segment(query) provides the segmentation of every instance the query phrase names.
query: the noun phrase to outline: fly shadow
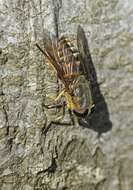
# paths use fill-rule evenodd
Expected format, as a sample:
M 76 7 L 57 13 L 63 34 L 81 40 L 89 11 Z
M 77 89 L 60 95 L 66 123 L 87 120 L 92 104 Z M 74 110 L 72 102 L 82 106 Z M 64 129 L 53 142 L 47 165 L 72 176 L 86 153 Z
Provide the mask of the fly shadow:
M 81 125 L 84 127 L 90 128 L 98 133 L 98 137 L 100 137 L 102 133 L 108 132 L 108 131 L 112 129 L 112 123 L 109 118 L 109 116 L 108 107 L 103 95 L 102 94 L 100 90 L 100 87 L 97 80 L 97 76 L 96 72 L 92 59 L 89 48 L 87 39 L 84 31 L 82 27 L 80 25 L 80 32 L 82 35 L 82 41 L 80 42 L 81 48 L 80 46 L 81 52 L 83 49 L 83 54 L 82 52 L 80 53 L 85 55 L 83 55 L 84 59 L 84 64 L 86 65 L 85 70 L 86 68 L 86 78 L 89 82 L 90 81 L 92 93 L 93 98 L 95 106 L 94 109 L 90 115 L 86 117 L 85 122 L 81 121 Z M 77 37 L 78 39 L 78 36 Z

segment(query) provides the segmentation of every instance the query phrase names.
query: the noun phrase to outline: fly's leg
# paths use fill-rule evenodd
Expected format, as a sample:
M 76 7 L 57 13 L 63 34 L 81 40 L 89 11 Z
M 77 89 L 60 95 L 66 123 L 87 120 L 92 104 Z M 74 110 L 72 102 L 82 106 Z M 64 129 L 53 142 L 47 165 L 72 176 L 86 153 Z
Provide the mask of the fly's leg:
M 71 123 L 64 122 L 62 123 L 58 121 L 51 121 L 49 125 L 43 129 L 42 133 L 46 136 L 47 133 L 50 128 L 55 125 L 60 125 L 60 126 L 64 125 L 69 126 L 70 124 Z
M 64 102 L 62 103 L 50 105 L 43 104 L 43 106 L 47 109 L 55 109 L 53 108 L 57 109 L 62 108 L 63 112 L 62 110 L 62 115 L 56 118 L 55 121 L 51 121 L 47 126 L 47 121 L 44 127 L 42 129 L 42 133 L 46 135 L 47 131 L 48 131 L 52 124 L 60 125 L 60 122 L 59 121 L 64 118 L 65 114 L 65 109 L 66 103 Z M 53 98 L 55 103 L 56 102 L 57 102 L 63 94 L 64 93 L 64 89 L 56 98 Z M 62 123 L 61 125 L 65 124 L 66 123 Z
M 48 109 L 58 108 L 62 108 L 62 116 L 56 118 L 55 121 L 51 121 L 47 126 L 45 125 L 42 129 L 42 133 L 46 136 L 47 133 L 50 128 L 55 125 L 67 125 L 67 126 L 71 124 L 67 122 L 60 122 L 60 120 L 64 118 L 65 114 L 65 110 L 66 102 L 61 103 L 63 104 L 51 105 L 44 105 L 44 107 L 46 107 Z
M 73 125 L 75 125 L 75 123 L 73 115 L 71 110 L 70 109 L 68 110 L 72 124 Z
M 64 95 L 65 90 L 61 91 L 59 95 L 55 98 L 55 101 L 58 101 L 61 97 L 62 96 Z
M 43 106 L 47 109 L 60 108 L 64 107 L 63 106 L 63 104 L 50 105 L 43 104 Z
M 46 107 L 48 109 L 57 108 L 61 108 L 62 107 L 64 103 L 63 101 L 63 104 L 57 104 L 53 105 L 55 104 L 51 105 L 47 105 L 43 104 L 45 108 Z M 58 96 L 54 97 L 56 96 L 48 96 L 55 102 L 57 102 L 61 97 L 64 93 L 65 90 L 64 90 L 60 92 Z

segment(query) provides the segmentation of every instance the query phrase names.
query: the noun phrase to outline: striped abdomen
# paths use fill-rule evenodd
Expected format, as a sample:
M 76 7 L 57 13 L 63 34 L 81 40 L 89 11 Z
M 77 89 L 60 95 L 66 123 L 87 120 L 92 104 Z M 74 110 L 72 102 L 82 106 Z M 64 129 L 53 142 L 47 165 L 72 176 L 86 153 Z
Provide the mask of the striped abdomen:
M 74 44 L 70 42 L 70 40 L 64 37 L 63 37 L 58 40 L 58 45 L 57 49 L 58 53 L 58 59 L 62 67 L 62 75 L 64 79 L 64 80 L 68 82 L 69 81 L 70 83 L 73 82 L 74 79 L 80 75 L 80 68 L 79 53 L 78 49 L 74 46 Z

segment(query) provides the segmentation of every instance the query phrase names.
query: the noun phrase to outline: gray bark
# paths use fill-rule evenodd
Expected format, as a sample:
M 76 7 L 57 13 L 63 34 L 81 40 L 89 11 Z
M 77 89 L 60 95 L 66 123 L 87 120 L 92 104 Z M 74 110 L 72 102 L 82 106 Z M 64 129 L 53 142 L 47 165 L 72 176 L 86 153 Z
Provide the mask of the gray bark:
M 0 3 L 0 190 L 7 190 L 78 190 L 131 190 L 133 186 L 133 167 L 132 163 L 133 157 L 133 119 L 132 115 L 133 111 L 132 101 L 133 91 L 133 80 L 132 51 L 133 47 L 132 38 L 133 32 L 132 28 L 133 24 L 132 14 L 133 8 L 133 2 L 130 0 L 113 0 L 109 1 L 105 0 L 61 0 L 26 0 L 1 0 Z M 45 137 L 42 133 L 42 128 L 54 119 L 53 115 L 60 115 L 60 110 L 47 110 L 44 106 L 44 100 L 47 94 L 57 96 L 60 85 L 47 66 L 44 62 L 44 57 L 35 46 L 35 42 L 41 42 L 44 34 L 44 28 L 58 36 L 65 34 L 75 37 L 79 23 L 84 29 L 88 40 L 93 62 L 93 70 L 95 77 L 95 82 L 93 86 L 94 99 L 96 107 L 95 111 L 92 116 L 88 118 L 89 124 L 87 127 L 69 125 L 65 126 L 53 125 L 50 129 Z M 66 120 L 70 121 L 69 116 L 66 109 Z M 46 97 L 49 103 L 50 98 Z

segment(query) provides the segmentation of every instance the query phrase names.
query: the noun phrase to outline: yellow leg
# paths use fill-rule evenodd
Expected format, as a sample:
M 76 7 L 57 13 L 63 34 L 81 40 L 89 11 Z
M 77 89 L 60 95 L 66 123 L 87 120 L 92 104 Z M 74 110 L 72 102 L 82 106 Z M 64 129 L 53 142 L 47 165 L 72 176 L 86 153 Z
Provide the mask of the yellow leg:
M 62 91 L 61 91 L 59 95 L 55 98 L 55 101 L 58 101 L 64 93 L 66 91 L 64 90 Z
M 50 71 L 51 69 L 53 73 L 56 73 L 56 70 L 54 66 L 49 62 L 48 63 Z
M 53 101 L 55 101 L 55 100 L 57 96 L 53 95 L 54 96 L 49 96 L 47 97 Z
M 59 100 L 64 93 L 65 90 L 64 90 L 60 92 L 58 96 L 48 96 L 48 98 L 55 102 Z

